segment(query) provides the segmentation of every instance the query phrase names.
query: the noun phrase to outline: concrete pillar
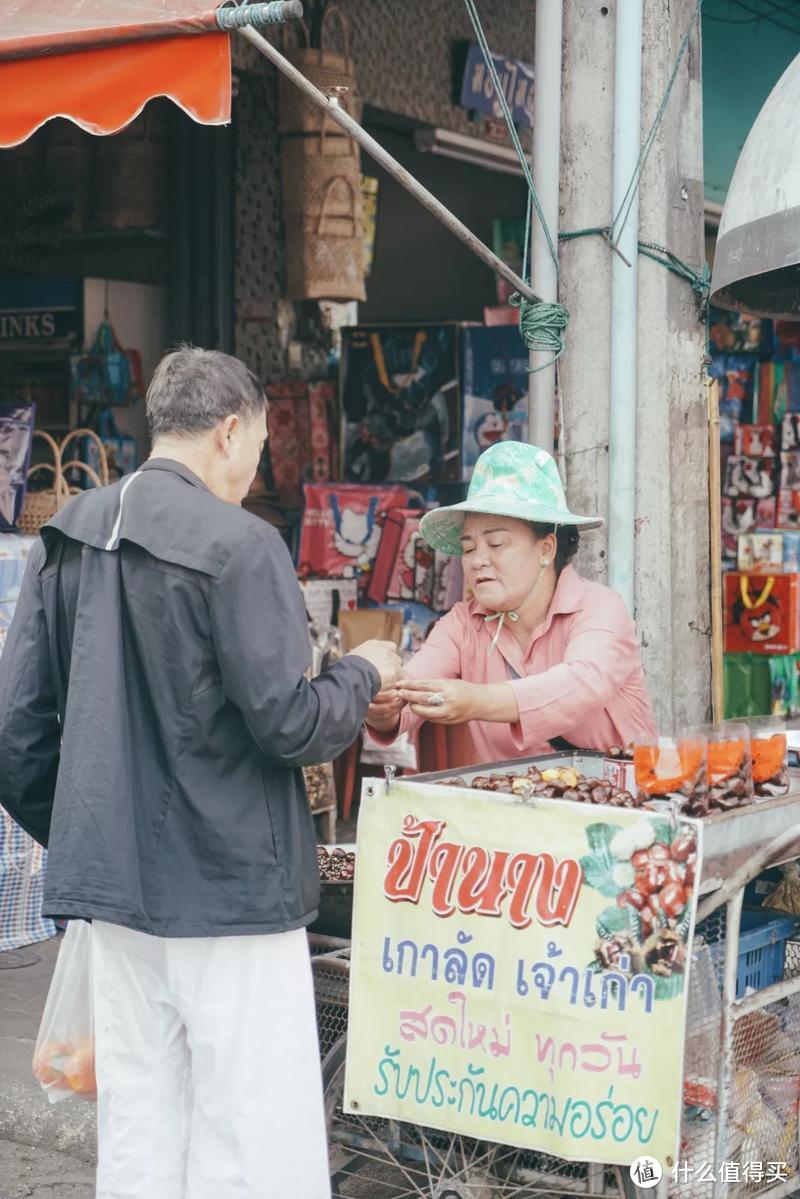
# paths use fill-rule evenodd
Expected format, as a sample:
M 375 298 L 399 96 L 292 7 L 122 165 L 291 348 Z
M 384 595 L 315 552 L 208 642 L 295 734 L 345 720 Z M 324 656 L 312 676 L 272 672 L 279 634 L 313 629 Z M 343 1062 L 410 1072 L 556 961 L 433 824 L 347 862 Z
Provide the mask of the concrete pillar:
M 637 516 L 635 608 L 647 678 L 660 729 L 707 719 L 710 709 L 710 654 L 707 427 L 703 374 L 704 330 L 690 286 L 648 259 L 641 259 L 639 282 L 639 344 L 636 491 Z M 577 511 L 608 511 L 607 471 L 610 313 L 610 249 L 600 238 L 566 243 L 562 248 L 562 298 L 571 312 L 568 347 L 561 364 L 566 476 L 570 502 Z M 614 38 L 614 5 L 565 0 L 562 130 L 561 230 L 610 224 Z M 661 244 L 697 269 L 704 259 L 700 28 L 696 27 L 643 177 L 640 201 L 640 239 Z M 696 0 L 649 0 L 644 6 L 642 129 L 650 129 Z M 580 564 L 587 574 L 605 581 L 606 545 L 604 534 L 587 534 Z

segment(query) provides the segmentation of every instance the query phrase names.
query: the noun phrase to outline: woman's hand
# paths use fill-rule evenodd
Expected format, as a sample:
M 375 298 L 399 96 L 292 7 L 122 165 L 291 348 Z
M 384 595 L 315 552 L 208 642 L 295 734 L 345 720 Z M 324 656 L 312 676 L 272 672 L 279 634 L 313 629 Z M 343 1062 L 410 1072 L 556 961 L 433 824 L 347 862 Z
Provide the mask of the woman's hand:
M 412 711 L 421 718 L 435 724 L 454 725 L 474 720 L 514 724 L 519 720 L 519 709 L 513 689 L 506 684 L 479 684 L 458 679 L 424 680 L 400 680 L 397 687 L 401 700 L 409 705 Z M 431 703 L 432 697 L 441 697 L 441 702 Z
M 386 734 L 392 733 L 398 728 L 403 707 L 405 706 L 396 689 L 388 689 L 377 694 L 370 705 L 367 713 L 366 722 L 368 727 L 379 733 Z
M 482 685 L 455 679 L 424 681 L 409 679 L 398 683 L 398 691 L 401 699 L 411 707 L 413 713 L 432 723 L 450 725 L 460 724 L 480 717 Z M 442 703 L 430 702 L 433 697 L 441 697 Z

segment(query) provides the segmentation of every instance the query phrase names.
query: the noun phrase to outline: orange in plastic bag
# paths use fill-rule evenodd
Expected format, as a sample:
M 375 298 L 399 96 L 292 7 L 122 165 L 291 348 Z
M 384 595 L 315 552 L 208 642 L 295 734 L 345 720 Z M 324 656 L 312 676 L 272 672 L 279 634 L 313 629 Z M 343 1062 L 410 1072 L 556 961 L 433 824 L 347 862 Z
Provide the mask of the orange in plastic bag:
M 727 739 L 723 740 L 710 740 L 708 744 L 708 778 L 709 786 L 713 786 L 730 778 L 737 774 L 744 764 L 746 748 L 744 741 L 737 739 Z
M 694 781 L 702 769 L 705 745 L 687 740 L 668 747 L 664 745 L 634 745 L 634 764 L 637 787 L 650 796 L 660 796 L 678 792 L 686 784 Z
M 95 1070 L 94 1040 L 87 1036 L 74 1043 L 48 1042 L 38 1049 L 34 1057 L 33 1068 L 34 1075 L 45 1090 L 62 1090 L 64 1099 L 73 1094 L 92 1100 L 96 1099 L 97 1089 Z
M 752 757 L 753 779 L 756 784 L 761 784 L 776 777 L 784 767 L 787 753 L 787 743 L 786 734 L 777 733 L 768 737 L 754 737 L 751 744 Z
M 97 1090 L 95 1071 L 94 1031 L 92 988 L 92 957 L 91 926 L 83 920 L 70 921 L 61 945 L 41 1021 L 33 1058 L 33 1073 L 52 1104 L 75 1096 L 87 1100 L 96 1100 Z

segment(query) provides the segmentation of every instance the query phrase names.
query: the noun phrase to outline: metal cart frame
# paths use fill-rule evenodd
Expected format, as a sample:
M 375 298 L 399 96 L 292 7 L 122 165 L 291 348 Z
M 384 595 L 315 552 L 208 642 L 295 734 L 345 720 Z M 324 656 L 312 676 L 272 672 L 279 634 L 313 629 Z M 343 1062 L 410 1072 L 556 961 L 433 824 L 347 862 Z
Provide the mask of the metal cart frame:
M 575 1164 L 536 1154 L 544 1163 L 540 1171 L 526 1169 L 526 1182 L 519 1195 L 534 1195 L 651 1196 L 657 1199 L 756 1199 L 780 1199 L 800 1192 L 800 1151 L 795 1130 L 788 1179 L 774 1183 L 731 1185 L 716 1176 L 742 1132 L 736 1128 L 737 1098 L 734 1093 L 737 1071 L 737 1056 L 746 1040 L 748 1028 L 758 1013 L 796 1011 L 796 1035 L 800 1055 L 800 942 L 789 942 L 785 979 L 737 1000 L 736 996 L 740 941 L 740 922 L 746 886 L 768 867 L 780 865 L 800 856 L 800 772 L 793 772 L 789 795 L 759 802 L 747 808 L 710 817 L 703 821 L 703 862 L 696 930 L 701 946 L 704 931 L 716 923 L 716 931 L 724 930 L 724 954 L 718 953 L 717 980 L 721 985 L 721 1017 L 712 1032 L 717 1049 L 717 1115 L 703 1135 L 706 1155 L 716 1177 L 707 1181 L 680 1182 L 666 1173 L 656 1190 L 638 1190 L 624 1169 L 586 1163 L 581 1178 L 575 1178 Z M 330 1084 L 332 1071 L 341 1067 L 345 1051 L 349 969 L 349 941 L 315 936 L 310 937 L 325 1084 Z M 600 755 L 553 755 L 552 763 L 568 761 L 584 773 L 598 773 Z M 427 1192 L 417 1189 L 422 1199 L 473 1195 L 469 1188 L 440 1186 Z M 485 766 L 461 776 L 467 781 L 476 775 L 490 773 L 498 767 Z M 412 781 L 439 782 L 447 775 L 426 775 Z M 530 763 L 521 761 L 512 765 L 524 773 Z M 375 788 L 368 780 L 364 788 Z

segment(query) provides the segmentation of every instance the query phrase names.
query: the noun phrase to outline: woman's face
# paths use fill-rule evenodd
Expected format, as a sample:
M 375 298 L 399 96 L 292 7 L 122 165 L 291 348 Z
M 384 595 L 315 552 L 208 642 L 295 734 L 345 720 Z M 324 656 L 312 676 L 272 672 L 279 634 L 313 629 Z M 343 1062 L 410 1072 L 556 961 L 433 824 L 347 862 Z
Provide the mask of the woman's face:
M 514 518 L 468 513 L 464 521 L 462 537 L 464 574 L 468 585 L 481 605 L 491 611 L 514 611 L 526 600 L 537 581 L 544 561 L 553 564 L 555 556 L 555 537 L 551 535 L 539 541 L 526 522 Z

